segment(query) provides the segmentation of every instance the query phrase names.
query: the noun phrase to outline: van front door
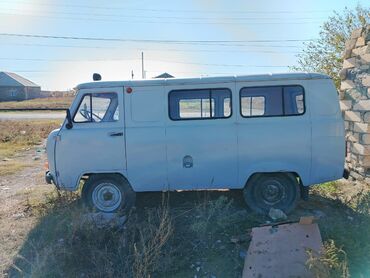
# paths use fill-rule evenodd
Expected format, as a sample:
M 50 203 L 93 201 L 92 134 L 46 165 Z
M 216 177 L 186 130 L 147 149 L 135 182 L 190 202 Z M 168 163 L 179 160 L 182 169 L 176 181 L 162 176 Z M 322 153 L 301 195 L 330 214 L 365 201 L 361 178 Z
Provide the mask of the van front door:
M 68 129 L 63 125 L 58 135 L 55 152 L 55 159 L 57 174 L 57 182 L 61 187 L 73 190 L 78 186 L 79 178 L 83 175 L 89 173 L 120 173 L 124 174 L 126 168 L 124 132 L 123 90 L 122 86 L 117 88 L 81 89 L 78 94 L 71 108 L 71 112 L 73 121 L 73 128 Z

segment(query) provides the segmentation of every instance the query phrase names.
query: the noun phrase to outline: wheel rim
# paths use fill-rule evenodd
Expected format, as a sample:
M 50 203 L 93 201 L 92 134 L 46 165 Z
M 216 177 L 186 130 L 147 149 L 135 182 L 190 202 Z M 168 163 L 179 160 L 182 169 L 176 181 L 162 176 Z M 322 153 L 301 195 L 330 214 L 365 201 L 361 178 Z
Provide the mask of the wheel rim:
M 280 202 L 285 198 L 286 198 L 286 189 L 284 185 L 279 181 L 274 179 L 275 180 L 270 180 L 260 186 L 259 187 L 258 194 L 261 198 L 264 203 L 270 206 L 274 205 Z
M 122 194 L 118 187 L 115 185 L 111 183 L 102 183 L 95 187 L 95 188 L 92 193 L 92 197 L 93 205 L 98 209 L 104 212 L 111 212 L 115 210 L 121 205 L 122 201 Z

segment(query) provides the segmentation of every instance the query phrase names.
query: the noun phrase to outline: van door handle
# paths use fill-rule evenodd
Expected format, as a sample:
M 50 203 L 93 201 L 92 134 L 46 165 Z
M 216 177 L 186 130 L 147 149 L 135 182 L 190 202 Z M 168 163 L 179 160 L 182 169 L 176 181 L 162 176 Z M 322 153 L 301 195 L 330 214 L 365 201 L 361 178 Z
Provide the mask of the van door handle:
M 112 132 L 108 134 L 110 135 L 109 136 L 115 137 L 118 136 L 123 136 L 123 132 Z

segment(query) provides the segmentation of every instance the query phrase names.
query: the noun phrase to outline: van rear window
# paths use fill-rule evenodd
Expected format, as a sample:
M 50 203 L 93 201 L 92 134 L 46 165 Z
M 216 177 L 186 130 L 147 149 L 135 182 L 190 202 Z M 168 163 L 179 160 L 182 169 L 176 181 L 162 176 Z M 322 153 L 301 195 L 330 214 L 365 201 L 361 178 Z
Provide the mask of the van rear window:
M 228 89 L 196 89 L 194 90 L 174 90 L 169 93 L 169 115 L 172 120 L 186 120 L 223 118 L 227 118 L 231 116 L 231 91 Z
M 304 95 L 304 91 L 302 86 L 294 85 L 289 86 L 278 86 L 256 87 L 245 87 L 240 90 L 240 109 L 242 117 L 258 117 L 281 116 L 301 115 L 305 112 Z

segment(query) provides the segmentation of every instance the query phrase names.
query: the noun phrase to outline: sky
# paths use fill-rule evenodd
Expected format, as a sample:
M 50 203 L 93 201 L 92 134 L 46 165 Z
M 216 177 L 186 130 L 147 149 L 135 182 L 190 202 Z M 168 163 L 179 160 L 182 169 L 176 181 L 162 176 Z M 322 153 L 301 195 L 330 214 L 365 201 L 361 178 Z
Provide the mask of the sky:
M 346 7 L 353 8 L 358 4 L 367 7 L 369 1 L 335 0 L 240 0 L 232 1 L 220 0 L 152 1 L 138 0 L 122 1 L 114 0 L 106 1 L 90 0 L 0 0 L 0 71 L 15 72 L 40 85 L 43 90 L 68 90 L 81 83 L 92 81 L 92 74 L 96 72 L 101 74 L 103 80 L 125 80 L 133 78 L 142 79 L 141 62 L 141 53 L 144 53 L 145 78 L 151 78 L 162 73 L 167 72 L 177 77 L 190 77 L 285 72 L 289 71 L 289 66 L 297 65 L 297 55 L 304 47 L 304 42 L 317 38 L 322 24 L 332 15 L 334 10 L 341 11 Z

